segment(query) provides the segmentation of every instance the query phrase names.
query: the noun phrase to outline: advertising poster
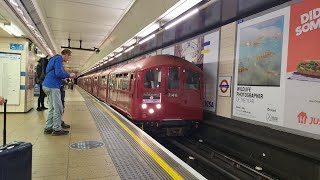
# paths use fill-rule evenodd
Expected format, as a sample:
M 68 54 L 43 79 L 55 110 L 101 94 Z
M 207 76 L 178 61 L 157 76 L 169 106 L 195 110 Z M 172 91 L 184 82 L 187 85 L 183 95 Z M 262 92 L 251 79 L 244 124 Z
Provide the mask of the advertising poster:
M 290 8 L 288 7 L 238 24 L 237 44 L 234 92 L 233 116 L 266 123 L 283 126 L 283 116 L 286 66 L 287 60 L 287 56 Z
M 166 48 L 162 49 L 162 50 L 161 54 L 166 55 L 174 55 L 174 46 L 173 46 Z
M 286 88 L 285 111 L 285 126 L 291 128 L 310 133 L 320 135 L 319 126 L 320 128 L 320 50 L 319 46 L 320 38 L 320 1 L 314 0 L 305 0 L 300 3 L 295 4 L 291 6 L 288 55 Z
M 0 93 L 4 98 L 8 100 L 8 105 L 19 105 L 20 103 L 20 72 L 21 54 L 17 53 L 14 53 L 0 52 L 0 75 L 1 73 L 0 80 L 0 84 L 1 88 L 0 89 Z
M 177 56 L 187 60 L 195 64 L 202 64 L 203 62 L 203 54 L 201 54 L 202 46 L 201 46 L 203 42 L 203 38 L 201 35 L 201 37 L 181 43 L 176 44 L 175 46 L 175 50 L 174 52 L 175 56 Z
M 200 53 L 203 57 L 203 70 L 204 76 L 205 96 L 205 100 L 204 109 L 208 111 L 215 112 L 216 107 L 217 87 L 218 66 L 219 52 L 219 35 L 220 33 L 221 32 L 218 31 L 208 34 L 203 37 L 203 41 L 200 46 L 201 48 Z

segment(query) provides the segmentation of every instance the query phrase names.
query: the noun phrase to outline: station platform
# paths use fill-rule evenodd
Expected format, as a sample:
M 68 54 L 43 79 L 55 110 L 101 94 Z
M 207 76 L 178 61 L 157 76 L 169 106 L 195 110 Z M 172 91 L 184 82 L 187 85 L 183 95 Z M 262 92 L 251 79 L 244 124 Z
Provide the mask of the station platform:
M 67 90 L 65 100 L 66 106 L 63 118 L 66 123 L 71 125 L 70 131 L 69 135 L 61 136 L 53 136 L 43 133 L 43 129 L 48 110 L 39 112 L 34 109 L 27 113 L 8 113 L 7 118 L 7 142 L 20 141 L 33 143 L 32 172 L 32 179 L 37 180 L 96 179 L 149 179 L 205 179 L 205 178 L 137 127 L 120 114 L 105 104 L 99 101 L 78 87 L 73 90 Z M 88 141 L 96 141 L 102 146 L 88 150 Z M 75 147 L 82 147 L 82 149 L 75 149 Z M 3 122 L 0 127 L 3 130 Z M 35 108 L 37 98 L 35 98 Z M 2 116 L 0 120 L 2 122 L 3 118 Z

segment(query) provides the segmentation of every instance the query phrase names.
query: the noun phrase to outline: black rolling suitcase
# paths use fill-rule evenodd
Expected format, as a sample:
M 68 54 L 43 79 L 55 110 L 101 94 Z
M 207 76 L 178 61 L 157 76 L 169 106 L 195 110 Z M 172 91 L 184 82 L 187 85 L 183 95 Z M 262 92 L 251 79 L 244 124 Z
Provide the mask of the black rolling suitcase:
M 6 102 L 8 101 L 5 101 L 4 108 L 4 120 L 3 141 L 3 145 L 0 149 L 0 180 L 31 180 L 32 174 L 32 145 L 31 143 L 19 142 L 15 142 L 8 144 L 6 144 Z

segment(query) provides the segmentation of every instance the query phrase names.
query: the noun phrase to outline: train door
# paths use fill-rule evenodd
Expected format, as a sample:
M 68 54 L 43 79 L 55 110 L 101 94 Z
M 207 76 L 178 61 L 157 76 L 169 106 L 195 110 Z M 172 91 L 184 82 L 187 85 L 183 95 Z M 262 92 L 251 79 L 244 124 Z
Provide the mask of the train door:
M 181 73 L 181 68 L 177 67 L 168 67 L 166 72 L 167 76 L 165 76 L 166 81 L 165 82 L 165 90 L 163 96 L 163 112 L 166 112 L 163 114 L 163 118 L 168 120 L 173 119 L 181 119 L 180 115 L 181 97 L 181 90 L 182 84 L 181 77 L 182 71 Z
M 183 69 L 183 87 L 181 97 L 182 103 L 181 101 L 184 110 L 182 111 L 184 119 L 197 119 L 202 118 L 202 112 L 203 106 L 202 102 L 201 85 L 202 78 L 199 73 L 188 69 Z

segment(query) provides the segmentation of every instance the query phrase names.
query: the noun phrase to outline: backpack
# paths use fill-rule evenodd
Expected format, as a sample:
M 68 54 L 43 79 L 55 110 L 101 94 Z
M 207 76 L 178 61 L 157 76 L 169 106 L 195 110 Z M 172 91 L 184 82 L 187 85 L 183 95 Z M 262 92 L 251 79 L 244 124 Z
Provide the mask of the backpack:
M 38 65 L 36 67 L 36 76 L 35 78 L 36 84 L 39 84 L 44 81 L 46 74 L 46 68 L 48 64 L 48 60 L 45 58 L 41 58 L 39 61 Z

